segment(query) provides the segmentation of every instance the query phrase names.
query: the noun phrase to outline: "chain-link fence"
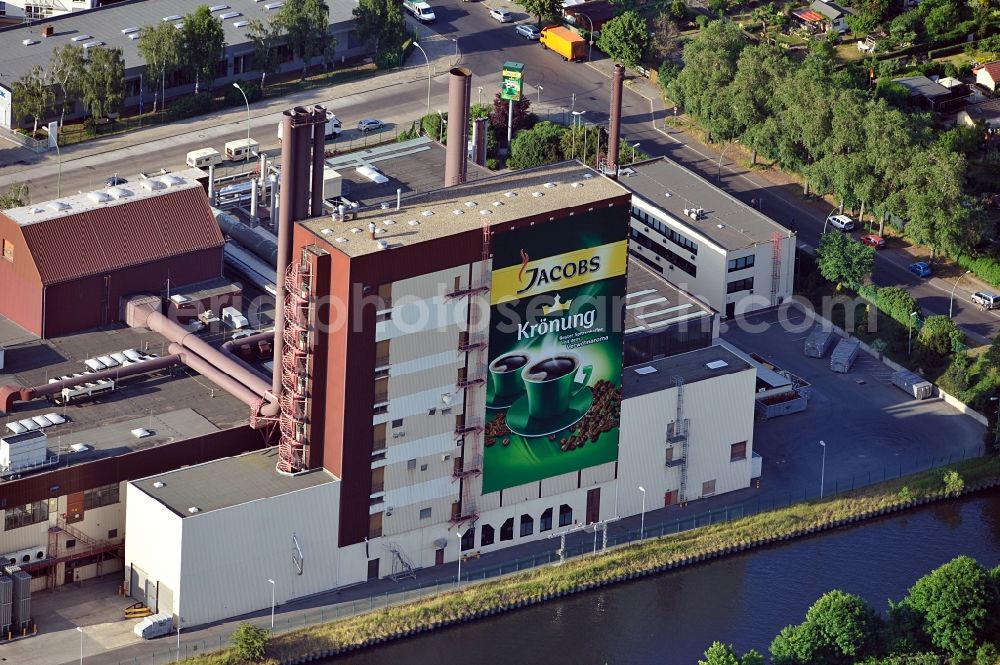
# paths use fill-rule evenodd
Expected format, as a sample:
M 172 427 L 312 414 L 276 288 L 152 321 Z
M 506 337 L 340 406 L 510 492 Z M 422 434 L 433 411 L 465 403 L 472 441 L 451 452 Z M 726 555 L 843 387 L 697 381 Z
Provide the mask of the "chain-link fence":
M 647 540 L 779 509 L 800 502 L 841 494 L 873 484 L 896 479 L 980 456 L 980 447 L 972 447 L 949 455 L 918 457 L 874 470 L 837 478 L 818 480 L 814 487 L 780 493 L 771 493 L 770 497 L 745 501 L 692 514 L 681 508 L 647 514 L 641 534 L 637 515 L 629 518 L 627 527 L 624 523 L 608 527 L 607 547 L 621 547 L 643 539 Z M 338 595 L 331 592 L 329 605 L 300 610 L 283 610 L 273 620 L 273 632 L 279 634 L 429 597 L 455 589 L 457 582 L 455 574 L 444 574 L 441 567 L 417 571 L 416 578 L 399 581 L 399 591 L 372 595 L 350 600 L 338 600 Z M 182 628 L 180 638 L 172 637 L 149 643 L 149 651 L 126 658 L 112 658 L 94 661 L 122 665 L 162 665 L 226 647 L 237 624 L 227 624 L 198 631 L 209 635 L 195 639 L 186 639 Z M 490 564 L 469 556 L 463 563 L 461 585 L 499 578 L 560 561 L 559 538 L 554 538 L 548 543 L 550 549 L 512 560 Z M 604 546 L 602 529 L 606 524 L 566 535 L 566 545 L 562 552 L 563 560 L 600 552 Z M 270 614 L 246 620 L 251 624 L 270 631 L 272 622 Z

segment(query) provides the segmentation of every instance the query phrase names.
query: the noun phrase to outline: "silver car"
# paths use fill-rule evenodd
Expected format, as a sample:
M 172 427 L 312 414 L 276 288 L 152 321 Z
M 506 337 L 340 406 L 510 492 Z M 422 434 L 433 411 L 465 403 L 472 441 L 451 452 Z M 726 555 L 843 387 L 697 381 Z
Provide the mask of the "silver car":
M 854 221 L 848 216 L 840 214 L 830 215 L 827 219 L 830 225 L 844 232 L 852 231 L 855 227 Z
M 515 30 L 518 35 L 530 40 L 538 40 L 540 36 L 540 30 L 534 25 L 530 24 L 518 25 Z
M 490 9 L 489 15 L 496 20 L 502 23 L 511 22 L 513 19 L 511 12 L 505 8 Z
M 384 128 L 384 124 L 381 120 L 368 118 L 360 120 L 358 124 L 358 130 L 365 133 L 372 130 Z

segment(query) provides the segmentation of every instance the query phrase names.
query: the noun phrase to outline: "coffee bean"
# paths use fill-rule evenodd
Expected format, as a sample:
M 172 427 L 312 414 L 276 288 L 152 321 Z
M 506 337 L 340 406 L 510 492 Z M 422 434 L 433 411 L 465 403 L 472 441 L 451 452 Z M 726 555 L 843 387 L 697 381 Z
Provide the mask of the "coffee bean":
M 509 446 L 510 442 L 510 438 L 504 438 L 502 442 L 502 445 L 505 447 Z

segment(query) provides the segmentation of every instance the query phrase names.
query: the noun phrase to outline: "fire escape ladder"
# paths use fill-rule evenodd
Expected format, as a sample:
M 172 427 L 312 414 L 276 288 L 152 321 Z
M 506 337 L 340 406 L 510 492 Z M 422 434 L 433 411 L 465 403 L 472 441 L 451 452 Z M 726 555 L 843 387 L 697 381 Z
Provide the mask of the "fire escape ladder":
M 770 296 L 770 301 L 772 306 L 776 306 L 780 304 L 777 297 L 780 285 L 780 272 L 782 241 L 782 235 L 775 231 L 772 235 L 772 268 Z
M 387 546 L 392 556 L 392 572 L 388 577 L 395 581 L 406 578 L 416 578 L 415 568 L 403 552 L 398 547 L 395 543 L 389 542 Z
M 277 468 L 280 473 L 297 473 L 307 468 L 309 447 L 307 409 L 309 373 L 311 354 L 309 339 L 311 311 L 312 276 L 309 263 L 305 261 L 294 261 L 288 267 L 282 305 L 285 317 L 284 342 L 280 366 L 274 369 L 280 372 L 282 392 L 279 398 L 280 413 L 279 418 L 280 439 L 278 447 L 279 457 Z
M 687 500 L 688 458 L 688 421 L 684 417 L 684 381 L 682 376 L 677 375 L 672 378 L 677 389 L 677 404 L 676 419 L 673 425 L 673 431 L 668 438 L 668 443 L 675 444 L 680 444 L 680 472 L 679 501 L 683 503 Z

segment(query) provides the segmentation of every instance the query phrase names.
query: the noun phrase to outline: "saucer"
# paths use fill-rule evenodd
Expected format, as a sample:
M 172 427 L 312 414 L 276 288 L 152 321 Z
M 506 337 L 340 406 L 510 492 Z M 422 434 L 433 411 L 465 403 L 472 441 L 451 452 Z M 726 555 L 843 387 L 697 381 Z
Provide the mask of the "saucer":
M 493 394 L 493 388 L 490 384 L 487 389 L 487 393 L 485 405 L 488 410 L 498 410 L 507 409 L 519 399 L 525 396 L 524 390 L 512 394 L 498 397 Z
M 520 398 L 509 408 L 506 418 L 506 424 L 512 433 L 531 438 L 540 437 L 559 432 L 579 422 L 586 414 L 592 405 L 593 401 L 593 392 L 589 387 L 580 391 L 578 395 L 571 399 L 570 405 L 566 412 L 553 418 L 544 419 L 531 417 L 529 413 L 528 398 L 526 394 Z

